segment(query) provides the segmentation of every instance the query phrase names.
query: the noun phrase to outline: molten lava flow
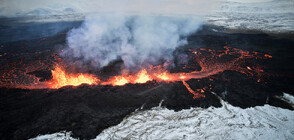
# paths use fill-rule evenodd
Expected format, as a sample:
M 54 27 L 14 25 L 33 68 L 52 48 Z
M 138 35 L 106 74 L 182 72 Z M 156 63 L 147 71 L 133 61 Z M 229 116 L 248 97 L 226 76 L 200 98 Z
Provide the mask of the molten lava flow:
M 163 81 L 168 81 L 173 80 L 171 78 L 172 76 L 166 71 L 162 73 L 158 73 L 154 75 L 159 79 Z
M 125 75 L 115 76 L 106 81 L 99 83 L 102 85 L 107 85 L 120 86 L 130 83 L 134 84 L 139 83 L 145 83 L 149 81 L 153 80 L 149 74 L 148 73 L 146 69 L 144 69 L 140 71 L 137 74 L 133 75 Z
M 110 84 L 114 86 L 118 85 L 119 86 L 125 85 L 125 84 L 129 83 L 128 77 L 121 76 L 117 76 L 115 77 L 109 81 Z
M 189 85 L 184 81 L 182 81 L 183 85 L 186 87 L 188 91 L 194 95 L 193 97 L 194 99 L 204 97 L 206 96 L 203 94 L 204 92 L 201 88 L 200 93 L 197 92 L 191 89 Z
M 58 66 L 53 70 L 52 71 L 51 70 L 52 74 L 53 79 L 48 82 L 47 82 L 49 87 L 52 88 L 59 88 L 65 86 L 71 85 L 72 86 L 77 86 L 83 84 L 87 84 L 92 85 L 97 84 L 99 80 L 94 75 L 86 74 L 67 74 L 62 67 Z
M 259 66 L 251 62 L 250 66 L 246 65 L 248 62 L 259 59 L 268 59 L 273 57 L 267 54 L 263 54 L 258 52 L 251 52 L 239 49 L 227 47 L 223 47 L 225 48 L 220 50 L 203 49 L 205 48 L 195 49 L 190 49 L 186 56 L 190 60 L 192 65 L 187 64 L 182 68 L 187 68 L 192 69 L 190 72 L 171 73 L 167 70 L 167 66 L 172 63 L 165 63 L 161 65 L 155 66 L 151 66 L 136 73 L 124 74 L 111 77 L 105 80 L 100 81 L 98 77 L 94 75 L 88 74 L 72 74 L 66 73 L 64 69 L 59 65 L 56 66 L 54 70 L 52 70 L 52 79 L 44 82 L 40 82 L 38 78 L 25 74 L 32 70 L 43 69 L 45 62 L 40 64 L 41 68 L 36 68 L 28 67 L 24 70 L 19 70 L 17 69 L 2 73 L 2 78 L 0 78 L 0 85 L 12 85 L 13 87 L 30 88 L 58 88 L 69 85 L 73 86 L 77 86 L 81 84 L 100 85 L 106 85 L 121 86 L 126 84 L 130 84 L 145 83 L 149 81 L 168 82 L 182 81 L 185 86 L 189 92 L 193 94 L 195 98 L 205 97 L 204 90 L 200 89 L 192 90 L 191 88 L 185 81 L 192 79 L 199 79 L 203 78 L 220 73 L 224 71 L 229 70 L 237 71 L 244 74 L 248 76 L 257 76 L 257 82 L 261 82 L 261 77 L 264 72 L 264 70 Z M 19 78 L 21 74 L 24 75 L 22 79 L 23 81 L 15 82 L 15 84 L 10 84 L 17 76 Z M 201 66 L 201 70 L 194 70 L 193 72 L 193 68 L 197 69 L 194 64 Z M 31 85 L 24 85 L 24 81 L 28 81 Z M 53 58 L 58 62 L 59 57 Z M 12 64 L 5 66 L 8 68 Z
M 168 71 L 158 70 L 154 70 L 150 69 L 148 72 L 146 69 L 144 69 L 135 74 L 128 75 L 124 75 L 116 76 L 109 78 L 109 80 L 103 81 L 98 84 L 102 85 L 106 85 L 121 86 L 129 83 L 133 84 L 142 83 L 146 83 L 146 82 L 154 80 L 164 82 L 172 82 L 184 80 L 188 80 L 192 78 L 193 77 L 184 76 L 188 73 L 169 73 Z M 164 72 L 161 72 L 162 71 Z

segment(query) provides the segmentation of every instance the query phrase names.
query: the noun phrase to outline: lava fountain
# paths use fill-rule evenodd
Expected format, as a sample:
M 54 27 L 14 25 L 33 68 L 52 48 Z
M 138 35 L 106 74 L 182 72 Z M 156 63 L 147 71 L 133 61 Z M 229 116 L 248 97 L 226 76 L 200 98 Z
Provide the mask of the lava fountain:
M 94 85 L 98 83 L 99 79 L 93 75 L 89 74 L 81 74 L 83 73 L 75 74 L 70 74 L 66 73 L 64 69 L 61 66 L 57 65 L 54 70 L 50 71 L 52 72 L 52 78 L 50 81 L 46 82 L 49 88 L 59 88 L 65 86 L 71 85 L 72 86 L 77 86 L 83 84 L 85 84 Z

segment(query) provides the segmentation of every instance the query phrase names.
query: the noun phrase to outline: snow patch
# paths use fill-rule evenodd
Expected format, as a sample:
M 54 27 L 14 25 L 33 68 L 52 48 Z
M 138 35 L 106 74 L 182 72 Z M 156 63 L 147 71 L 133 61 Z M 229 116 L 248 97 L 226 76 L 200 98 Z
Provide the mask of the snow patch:
M 237 30 L 246 30 L 261 31 L 271 33 L 279 33 L 294 32 L 294 0 L 273 0 L 269 1 L 265 0 L 261 0 L 253 2 L 254 1 L 246 1 L 246 2 L 239 0 L 235 0 L 233 1 L 228 1 L 223 3 L 214 13 L 206 17 L 209 24 L 220 26 L 230 29 Z
M 293 106 L 294 106 L 294 96 L 291 95 L 286 93 L 283 93 L 283 98 L 289 103 Z
M 102 133 L 95 138 L 96 140 L 109 139 L 294 139 L 294 111 L 266 105 L 243 109 L 231 105 L 224 101 L 222 101 L 222 107 L 218 108 L 210 107 L 206 109 L 200 108 L 192 108 L 176 112 L 159 106 L 145 111 L 137 111 L 133 113 L 128 117 L 127 117 L 119 124 L 104 130 Z M 39 140 L 43 138 L 52 139 L 74 139 L 68 136 L 69 132 L 67 133 L 58 133 L 36 137 L 32 140 Z
M 41 135 L 36 137 L 37 138 L 28 139 L 31 140 L 79 140 L 74 138 L 73 138 L 69 135 L 71 135 L 71 132 L 67 132 L 63 131 L 64 132 L 60 132 L 52 134 Z
M 274 107 L 267 105 L 244 109 L 239 108 L 222 101 L 223 106 L 220 108 L 211 107 L 207 109 L 197 108 L 193 108 L 176 112 L 165 108 L 157 107 L 147 111 L 139 111 L 124 119 L 119 125 L 111 127 L 105 130 L 99 135 L 97 136 L 96 140 L 105 139 L 184 139 L 258 139 L 294 139 L 294 119 L 292 116 L 294 115 L 294 111 Z
M 289 104 L 294 108 L 294 96 L 286 93 L 282 93 L 284 94 L 281 96 L 274 96 L 274 97 L 283 101 Z

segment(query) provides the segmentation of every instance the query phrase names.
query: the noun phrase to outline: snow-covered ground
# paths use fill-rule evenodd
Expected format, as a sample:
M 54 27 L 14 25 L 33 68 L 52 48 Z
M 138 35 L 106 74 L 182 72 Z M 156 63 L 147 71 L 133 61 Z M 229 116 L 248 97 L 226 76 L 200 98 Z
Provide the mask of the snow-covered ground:
M 176 112 L 159 106 L 145 111 L 137 111 L 128 116 L 119 124 L 105 130 L 95 138 L 96 140 L 113 139 L 267 139 L 271 140 L 282 139 L 294 139 L 294 111 L 266 105 L 243 109 L 231 105 L 224 101 L 221 101 L 223 106 L 219 108 L 211 107 L 206 109 L 200 108 L 195 108 L 187 109 Z M 59 139 L 75 139 L 70 136 L 70 132 L 61 132 L 59 133 L 49 134 L 36 137 L 32 140 Z M 288 94 L 284 94 L 283 98 L 292 103 L 294 97 Z
M 284 92 L 283 98 L 286 99 L 287 102 L 293 105 L 294 105 L 294 97 L 292 95 L 285 93 Z
M 247 30 L 262 31 L 270 33 L 277 33 L 294 32 L 294 0 L 276 0 L 253 2 L 249 2 L 245 3 L 240 0 L 235 0 L 233 1 L 229 1 L 222 4 L 214 13 L 207 16 L 206 19 L 210 24 L 224 27 L 229 29 L 240 30 Z

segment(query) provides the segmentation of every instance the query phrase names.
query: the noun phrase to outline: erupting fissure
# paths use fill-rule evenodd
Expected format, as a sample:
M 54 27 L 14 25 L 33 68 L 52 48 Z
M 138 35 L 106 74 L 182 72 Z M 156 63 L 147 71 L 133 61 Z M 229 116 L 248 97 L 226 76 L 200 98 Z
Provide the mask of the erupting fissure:
M 126 74 L 119 75 L 111 77 L 105 80 L 100 79 L 100 78 L 93 74 L 79 73 L 76 74 L 68 72 L 65 69 L 62 64 L 55 65 L 55 69 L 51 70 L 52 75 L 52 79 L 42 82 L 38 81 L 36 76 L 31 85 L 23 85 L 16 83 L 9 86 L 15 87 L 24 88 L 51 88 L 55 89 L 60 88 L 64 86 L 78 86 L 82 84 L 97 85 L 103 85 L 122 86 L 126 84 L 136 84 L 145 83 L 149 81 L 166 82 L 172 82 L 181 81 L 188 91 L 193 94 L 195 98 L 205 97 L 203 89 L 197 89 L 193 90 L 186 81 L 193 79 L 199 79 L 215 75 L 222 72 L 226 70 L 230 70 L 237 71 L 244 74 L 248 76 L 257 76 L 257 81 L 260 82 L 261 77 L 264 72 L 257 64 L 245 65 L 254 60 L 273 58 L 270 55 L 257 52 L 251 52 L 239 49 L 229 47 L 225 47 L 221 50 L 214 50 L 201 48 L 199 49 L 190 49 L 188 54 L 187 52 L 188 59 L 193 61 L 193 63 L 198 64 L 201 68 L 200 72 L 196 70 L 188 72 L 184 72 L 172 73 L 167 70 L 165 66 L 161 65 L 157 66 L 151 66 L 147 68 L 143 69 L 136 73 Z M 12 83 L 8 77 L 6 84 L 4 79 L 3 85 L 8 85 Z M 193 66 L 189 64 L 185 64 L 184 68 L 185 67 L 193 68 Z M 8 73 L 6 75 L 12 75 L 14 74 Z
M 194 95 L 194 98 L 198 98 L 205 97 L 204 91 L 199 89 L 193 90 L 191 88 L 186 81 L 192 79 L 199 79 L 207 77 L 213 75 L 217 74 L 226 70 L 233 70 L 249 75 L 254 71 L 259 75 L 263 71 L 259 69 L 253 69 L 248 66 L 244 67 L 240 66 L 244 59 L 249 58 L 264 59 L 271 58 L 269 54 L 261 55 L 257 52 L 249 53 L 251 52 L 238 49 L 228 47 L 224 47 L 226 50 L 221 50 L 199 49 L 195 49 L 191 50 L 192 54 L 191 58 L 201 66 L 201 70 L 184 73 L 183 72 L 177 73 L 171 73 L 165 69 L 161 66 L 157 66 L 155 67 L 151 66 L 147 69 L 143 69 L 138 72 L 134 74 L 120 75 L 111 77 L 106 80 L 101 80 L 97 77 L 93 75 L 87 74 L 67 74 L 62 67 L 61 68 L 58 64 L 52 72 L 53 79 L 46 82 L 49 88 L 58 88 L 69 85 L 73 86 L 77 86 L 81 84 L 98 85 L 103 85 L 122 86 L 126 84 L 132 84 L 145 83 L 149 81 L 168 82 L 182 81 L 183 85 L 187 88 L 188 91 Z M 232 58 L 226 61 L 222 61 L 221 58 L 225 56 L 232 56 Z
M 196 76 L 192 76 L 192 73 L 188 74 L 189 73 L 170 73 L 166 71 L 162 72 L 148 73 L 146 69 L 141 70 L 137 74 L 133 75 L 127 75 L 115 76 L 106 81 L 102 81 L 98 78 L 93 75 L 87 74 L 67 74 L 64 69 L 58 65 L 57 65 L 53 71 L 52 69 L 52 80 L 46 82 L 49 88 L 59 88 L 65 86 L 77 86 L 82 84 L 97 85 L 106 85 L 121 86 L 129 83 L 134 84 L 141 83 L 145 83 L 152 80 L 161 81 L 167 82 L 182 81 L 185 86 L 189 92 L 193 94 L 195 99 L 196 98 L 205 97 L 205 95 L 192 90 L 188 84 L 184 81 L 192 78 Z M 189 77 L 186 76 L 189 75 Z M 200 74 L 199 77 L 201 77 Z

